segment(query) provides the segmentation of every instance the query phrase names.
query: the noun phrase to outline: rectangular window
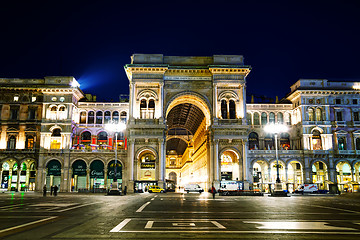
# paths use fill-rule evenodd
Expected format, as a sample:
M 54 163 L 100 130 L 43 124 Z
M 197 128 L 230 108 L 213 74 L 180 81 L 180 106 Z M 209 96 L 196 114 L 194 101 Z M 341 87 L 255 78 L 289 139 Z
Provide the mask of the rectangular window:
M 31 120 L 35 120 L 36 118 L 36 109 L 32 108 L 29 108 L 28 115 L 28 119 Z
M 18 118 L 18 109 L 11 109 L 11 113 L 10 120 L 17 120 Z
M 341 104 L 341 99 L 335 99 L 335 104 Z
M 336 113 L 336 121 L 343 121 L 343 116 L 341 111 L 337 112 Z
M 352 100 L 353 104 L 356 104 L 354 105 L 358 104 L 358 100 L 357 99 L 354 99 Z
M 31 99 L 33 103 L 34 102 L 36 101 L 36 97 L 32 97 Z
M 353 112 L 353 115 L 354 119 L 352 120 L 356 121 L 360 121 L 359 118 L 359 112 Z
M 18 102 L 19 98 L 19 96 L 14 96 L 14 102 Z

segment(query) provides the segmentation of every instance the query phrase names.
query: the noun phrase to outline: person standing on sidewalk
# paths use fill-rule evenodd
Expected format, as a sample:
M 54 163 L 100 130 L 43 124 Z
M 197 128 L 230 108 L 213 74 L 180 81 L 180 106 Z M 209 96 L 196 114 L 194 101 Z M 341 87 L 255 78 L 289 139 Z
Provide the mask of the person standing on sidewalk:
M 54 187 L 54 196 L 56 197 L 57 196 L 58 186 L 56 184 Z
M 54 188 L 53 184 L 50 188 L 50 195 L 53 195 Z
M 215 199 L 216 189 L 215 190 L 214 186 L 212 186 L 211 190 L 213 197 L 213 199 Z
M 47 189 L 45 184 L 43 187 L 43 196 L 46 197 L 46 195 Z

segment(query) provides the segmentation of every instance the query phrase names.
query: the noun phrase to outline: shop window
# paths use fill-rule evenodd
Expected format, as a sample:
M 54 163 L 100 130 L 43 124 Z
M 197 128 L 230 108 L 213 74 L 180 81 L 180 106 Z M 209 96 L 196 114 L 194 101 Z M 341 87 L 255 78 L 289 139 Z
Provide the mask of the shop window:
M 88 124 L 94 124 L 94 114 L 95 116 L 94 111 L 89 111 L 88 114 Z
M 249 150 L 255 150 L 259 149 L 259 143 L 258 134 L 254 132 L 251 132 L 249 135 Z
M 283 124 L 284 120 L 283 119 L 283 114 L 280 112 L 278 112 L 277 115 L 277 122 L 281 124 Z
M 316 121 L 322 121 L 322 110 L 319 108 L 316 109 L 316 115 L 315 113 L 316 117 Z
M 27 136 L 26 139 L 26 144 L 25 142 L 26 149 L 33 149 L 34 147 L 34 137 L 32 136 Z
M 111 115 L 110 111 L 105 111 L 104 116 L 104 124 L 106 124 L 110 123 L 111 119 Z
M 229 113 L 230 119 L 236 119 L 236 108 L 234 100 L 230 100 L 229 103 Z
M 275 114 L 272 112 L 270 112 L 269 115 L 269 123 L 274 124 L 275 122 Z
M 322 150 L 321 136 L 319 131 L 318 130 L 314 130 L 312 136 L 311 145 L 312 143 L 312 150 Z
M 96 114 L 96 124 L 102 124 L 103 120 L 103 112 L 101 111 L 97 111 Z
M 13 134 L 12 136 L 10 136 L 8 140 L 7 149 L 15 149 L 16 145 L 16 138 Z
M 227 104 L 226 100 L 222 100 L 221 103 L 221 115 L 222 119 L 227 119 Z
M 84 112 L 80 112 L 80 124 L 86 124 L 86 112 L 82 111 Z
M 118 122 L 119 124 L 119 112 L 118 111 L 114 111 L 112 115 L 112 118 L 113 122 L 117 124 Z
M 254 115 L 254 125 L 260 125 L 260 117 L 259 113 L 255 112 Z
M 346 141 L 345 137 L 338 137 L 338 150 L 346 150 Z
M 267 123 L 267 115 L 264 111 L 262 114 L 261 112 L 261 125 L 266 125 Z

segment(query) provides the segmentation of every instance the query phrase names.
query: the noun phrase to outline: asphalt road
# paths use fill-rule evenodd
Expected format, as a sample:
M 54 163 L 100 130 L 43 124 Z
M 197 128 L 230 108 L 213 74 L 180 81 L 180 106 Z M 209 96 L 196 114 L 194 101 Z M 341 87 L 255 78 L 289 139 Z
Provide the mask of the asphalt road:
M 51 196 L 43 197 L 38 193 L 0 193 L 0 239 L 7 239 L 230 239 L 360 239 L 360 199 L 340 196 L 296 196 L 280 198 L 265 196 L 261 197 L 217 196 L 214 200 L 209 193 L 195 194 L 168 193 L 160 194 L 151 193 L 135 194 L 124 196 L 105 196 L 101 194 L 66 194 L 60 193 L 57 197 Z

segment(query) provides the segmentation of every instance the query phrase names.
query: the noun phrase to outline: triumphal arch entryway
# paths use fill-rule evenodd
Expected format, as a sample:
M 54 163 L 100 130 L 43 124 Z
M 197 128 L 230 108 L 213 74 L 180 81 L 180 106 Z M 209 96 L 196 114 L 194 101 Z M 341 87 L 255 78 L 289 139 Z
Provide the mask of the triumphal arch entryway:
M 239 55 L 216 55 L 208 57 L 178 56 L 164 56 L 160 54 L 134 54 L 131 58 L 131 64 L 126 65 L 125 69 L 130 83 L 129 115 L 128 128 L 128 154 L 127 175 L 129 190 L 146 190 L 149 185 L 158 185 L 164 188 L 171 189 L 191 183 L 199 184 L 206 190 L 213 185 L 218 186 L 220 179 L 245 181 L 250 178 L 250 166 L 247 166 L 246 157 L 248 127 L 246 123 L 246 77 L 250 71 L 250 66 L 244 65 L 243 56 Z

